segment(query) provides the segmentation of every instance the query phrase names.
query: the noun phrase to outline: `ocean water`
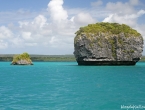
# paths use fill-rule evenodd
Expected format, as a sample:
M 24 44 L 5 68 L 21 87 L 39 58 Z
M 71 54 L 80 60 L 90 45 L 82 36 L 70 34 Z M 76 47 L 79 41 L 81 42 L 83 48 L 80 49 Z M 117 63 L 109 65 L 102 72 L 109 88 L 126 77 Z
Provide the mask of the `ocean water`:
M 145 62 L 140 62 L 135 66 L 77 66 L 77 62 L 34 62 L 34 66 L 14 66 L 10 65 L 10 62 L 0 62 L 0 110 L 122 110 L 126 110 L 128 109 L 122 107 L 128 106 L 145 107 Z M 129 108 L 128 110 L 133 110 L 133 108 Z M 144 107 L 140 110 L 145 109 Z

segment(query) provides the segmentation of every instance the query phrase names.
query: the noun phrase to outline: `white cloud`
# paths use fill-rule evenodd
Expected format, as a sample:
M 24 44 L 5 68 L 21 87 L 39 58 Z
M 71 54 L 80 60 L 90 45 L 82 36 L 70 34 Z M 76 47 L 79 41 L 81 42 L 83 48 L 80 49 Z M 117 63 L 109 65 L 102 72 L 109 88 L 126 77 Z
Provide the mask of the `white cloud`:
M 0 40 L 0 49 L 4 49 L 8 47 L 8 43 L 2 40 Z
M 137 17 L 139 17 L 143 15 L 144 13 L 145 15 L 145 10 L 141 10 L 137 13 Z
M 31 32 L 22 32 L 22 38 L 26 40 L 33 40 L 31 37 Z
M 1 26 L 0 29 L 0 39 L 6 39 L 14 37 L 13 36 L 13 34 L 11 30 L 4 26 Z
M 40 15 L 36 17 L 32 23 L 33 24 L 34 24 L 39 27 L 41 28 L 45 25 L 47 20 L 43 15 Z
M 134 5 L 138 5 L 139 4 L 139 0 L 129 0 L 129 3 L 134 6 Z
M 73 13 L 73 17 L 70 15 L 72 15 L 71 12 L 68 16 L 68 12 L 67 10 L 63 8 L 63 0 L 51 0 L 48 4 L 48 9 L 47 7 L 48 12 L 50 15 L 50 17 L 42 14 L 38 15 L 34 18 L 30 20 L 19 20 L 18 25 L 19 23 L 19 27 L 15 28 L 17 27 L 14 25 L 10 25 L 10 26 L 13 31 L 14 28 L 16 32 L 13 39 L 8 40 L 9 43 L 10 41 L 10 45 L 15 48 L 22 48 L 29 47 L 38 46 L 43 48 L 43 46 L 48 47 L 60 49 L 68 51 L 66 50 L 74 49 L 73 48 L 73 43 L 75 35 L 74 33 L 78 30 L 80 26 L 82 26 L 86 25 L 90 23 L 95 23 L 96 21 L 92 16 L 92 15 L 85 10 L 81 9 L 75 13 Z M 19 13 L 21 14 L 26 13 L 22 10 L 20 10 Z M 72 54 L 73 52 L 73 50 L 72 50 Z
M 49 25 L 47 22 L 47 18 L 42 15 L 37 15 L 39 16 L 35 17 L 33 21 L 29 22 L 23 21 L 19 21 L 20 33 L 19 33 L 21 38 L 26 41 L 29 42 L 33 42 L 31 43 L 35 42 L 38 42 L 45 41 L 45 36 L 50 36 L 51 34 L 51 30 L 48 28 L 51 28 L 47 25 Z
M 19 37 L 16 37 L 10 40 L 12 47 L 17 48 L 24 48 L 24 40 L 23 39 Z
M 112 14 L 107 17 L 102 21 L 105 22 L 114 22 L 127 24 L 131 26 L 135 26 L 137 23 L 137 18 L 143 15 L 144 13 L 145 15 L 145 11 L 143 10 L 138 11 L 137 13 L 131 14 L 117 13 Z
M 93 2 L 92 1 L 91 6 L 96 7 L 97 7 L 103 4 L 104 3 L 100 0 L 99 0 L 95 2 Z
M 1 24 L 5 19 L 11 23 L 13 23 L 6 26 L 0 26 L 0 49 L 5 48 L 13 47 L 14 48 L 20 48 L 27 49 L 25 48 L 37 49 L 41 50 L 46 49 L 50 50 L 55 53 L 62 54 L 68 54 L 64 52 L 69 52 L 73 53 L 73 46 L 75 34 L 74 33 L 81 27 L 92 23 L 96 23 L 97 21 L 112 22 L 124 23 L 129 25 L 136 29 L 140 32 L 145 36 L 144 30 L 144 26 L 140 26 L 137 22 L 138 18 L 145 14 L 144 10 L 140 8 L 139 9 L 135 9 L 135 7 L 139 5 L 139 0 L 128 0 L 130 1 L 124 3 L 120 2 L 112 3 L 111 2 L 107 3 L 106 7 L 103 7 L 103 2 L 100 0 L 91 3 L 92 7 L 90 8 L 69 8 L 65 9 L 63 6 L 64 0 L 51 0 L 48 4 L 48 8 L 46 9 L 47 11 L 37 13 L 21 10 L 17 10 L 16 14 L 7 12 L 7 14 L 0 12 L 0 15 L 3 15 L 1 20 L 0 21 Z M 46 54 L 49 54 L 48 50 Z M 18 16 L 14 18 L 14 16 Z M 14 21 L 18 21 L 17 23 Z M 54 53 L 49 52 L 52 54 Z M 53 51 L 56 50 L 56 52 Z
M 137 23 L 138 18 L 145 14 L 145 10 L 138 10 L 140 11 L 135 10 L 134 5 L 138 5 L 139 4 L 139 0 L 130 0 L 130 1 L 125 3 L 119 2 L 113 3 L 111 2 L 107 3 L 106 8 L 107 9 L 111 11 L 113 13 L 111 14 L 102 21 L 105 22 L 114 22 L 127 24 L 134 28 L 136 28 L 134 27 L 138 24 Z
M 31 46 L 29 47 L 37 46 L 37 43 L 25 43 L 25 46 Z
M 10 23 L 14 23 L 14 24 L 21 20 L 21 21 L 26 20 L 28 21 L 33 19 L 34 17 L 38 15 L 38 13 L 39 12 L 37 12 L 26 10 L 18 9 L 20 10 L 14 11 L 3 11 L 5 12 L 0 11 L 0 18 L 1 16 L 0 21 L 0 25 L 5 25 L 9 22 Z M 41 10 L 39 13 L 42 13 Z
M 89 13 L 79 13 L 78 15 L 74 16 L 71 20 L 73 21 L 80 26 L 86 25 L 92 23 L 96 23 L 96 20 L 93 18 L 92 17 Z
M 128 2 L 124 3 L 120 2 L 115 3 L 109 2 L 108 4 L 107 2 L 106 9 L 111 11 L 114 12 L 120 13 L 129 14 L 136 12 L 135 11 L 132 5 L 131 6 Z
M 51 19 L 55 21 L 59 21 L 60 22 L 62 20 L 66 20 L 68 16 L 67 13 L 66 9 L 65 11 L 64 9 L 62 5 L 63 5 L 63 0 L 51 0 L 48 5 L 48 11 L 50 11 L 50 13 Z
M 27 30 L 28 26 L 31 26 L 32 29 L 37 28 L 41 28 L 45 25 L 47 24 L 47 18 L 42 15 L 38 15 L 37 18 L 36 16 L 32 22 L 24 21 L 19 21 L 20 28 L 24 28 Z M 25 27 L 26 27 L 27 28 L 25 28 Z

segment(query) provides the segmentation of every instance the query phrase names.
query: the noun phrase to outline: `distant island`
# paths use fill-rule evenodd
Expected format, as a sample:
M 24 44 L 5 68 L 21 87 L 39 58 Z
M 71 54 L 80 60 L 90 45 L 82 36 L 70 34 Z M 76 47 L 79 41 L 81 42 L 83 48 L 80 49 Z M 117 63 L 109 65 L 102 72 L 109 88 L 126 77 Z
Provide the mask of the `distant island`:
M 13 60 L 11 64 L 12 65 L 33 65 L 33 64 L 28 53 L 22 53 L 24 54 L 15 55 L 13 56 Z
M 75 56 L 73 55 L 39 55 L 35 54 L 35 55 L 30 54 L 30 59 L 31 57 L 32 62 L 76 62 Z M 13 59 L 14 54 L 0 54 L 0 62 L 11 62 Z M 145 56 L 142 56 L 140 60 L 138 61 L 142 62 L 145 62 Z
M 42 55 L 34 54 L 30 54 L 30 57 L 33 62 L 75 62 L 76 60 L 73 54 L 71 55 Z M 5 61 L 9 62 L 13 60 L 13 56 L 16 54 L 0 54 L 0 61 Z
M 76 32 L 76 36 L 74 39 L 74 47 L 75 49 L 74 54 L 76 59 L 78 63 L 78 65 L 135 65 L 141 58 L 143 50 L 143 38 L 140 33 L 128 26 L 129 25 L 123 24 L 114 23 L 100 22 L 102 23 L 90 24 L 88 26 L 82 27 Z

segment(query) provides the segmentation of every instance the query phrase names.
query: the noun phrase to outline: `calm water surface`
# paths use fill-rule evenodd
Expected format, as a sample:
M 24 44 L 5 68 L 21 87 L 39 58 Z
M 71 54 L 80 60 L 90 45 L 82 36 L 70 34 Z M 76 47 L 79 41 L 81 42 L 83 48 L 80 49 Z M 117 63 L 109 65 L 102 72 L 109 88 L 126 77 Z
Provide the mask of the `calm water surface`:
M 135 66 L 77 66 L 77 62 L 34 62 L 34 66 L 14 66 L 10 65 L 10 62 L 0 62 L 0 110 L 121 110 L 121 105 L 127 105 L 125 106 L 134 105 L 140 105 L 145 106 L 145 63 L 140 62 Z

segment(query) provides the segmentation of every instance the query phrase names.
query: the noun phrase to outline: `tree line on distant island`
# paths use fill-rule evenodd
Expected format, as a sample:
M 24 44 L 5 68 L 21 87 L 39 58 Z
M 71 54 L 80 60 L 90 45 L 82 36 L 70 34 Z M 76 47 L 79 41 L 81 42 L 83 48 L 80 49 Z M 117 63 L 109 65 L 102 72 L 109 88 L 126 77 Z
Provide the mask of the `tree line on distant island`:
M 47 62 L 51 61 L 49 62 L 62 61 L 76 61 L 76 60 L 74 56 L 75 55 L 30 55 L 30 57 L 33 62 L 38 61 Z M 19 55 L 9 54 L 2 55 L 1 53 L 0 57 L 0 61 L 10 61 L 10 63 L 13 59 L 15 57 L 19 58 L 20 57 L 16 57 Z
M 62 61 L 71 61 L 69 62 L 74 61 L 76 61 L 75 57 L 73 56 L 75 55 L 30 55 L 31 60 L 34 62 L 36 61 L 37 63 L 37 61 L 48 62 L 54 62 L 57 61 L 55 62 L 59 61 L 57 62 Z M 15 55 L 10 55 L 6 54 L 8 55 L 0 55 L 0 61 L 10 61 L 10 63 L 13 59 L 13 56 Z M 145 56 L 142 56 L 141 60 L 139 61 L 145 62 Z

